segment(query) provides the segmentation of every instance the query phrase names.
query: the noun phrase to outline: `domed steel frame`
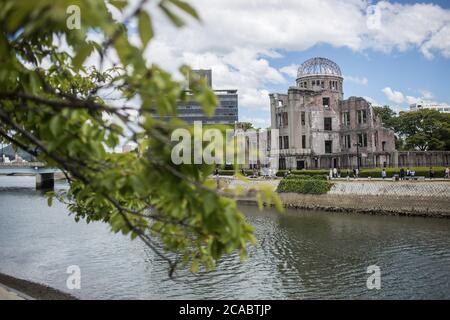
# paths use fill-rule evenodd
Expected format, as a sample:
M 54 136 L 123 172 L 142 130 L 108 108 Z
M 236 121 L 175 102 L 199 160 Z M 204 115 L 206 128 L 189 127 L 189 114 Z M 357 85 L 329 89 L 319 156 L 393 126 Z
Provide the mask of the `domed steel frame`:
M 342 77 L 342 73 L 340 67 L 334 62 L 326 58 L 316 57 L 306 61 L 299 67 L 298 72 L 298 77 L 296 78 L 301 78 L 306 76 L 315 75 L 330 75 L 335 76 Z

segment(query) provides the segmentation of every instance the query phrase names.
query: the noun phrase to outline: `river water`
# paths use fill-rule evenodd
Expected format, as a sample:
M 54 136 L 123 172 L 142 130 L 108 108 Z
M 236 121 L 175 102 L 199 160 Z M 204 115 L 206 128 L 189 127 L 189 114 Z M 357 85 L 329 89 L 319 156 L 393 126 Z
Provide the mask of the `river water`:
M 132 241 L 121 235 L 110 233 L 108 227 L 101 223 L 75 223 L 63 204 L 56 202 L 49 208 L 41 192 L 34 190 L 34 177 L 0 177 L 0 272 L 51 286 L 84 299 L 315 299 L 323 298 L 340 299 L 412 299 L 450 299 L 450 220 L 426 218 L 375 216 L 287 210 L 283 215 L 270 211 L 261 212 L 250 206 L 240 207 L 254 227 L 260 245 L 250 248 L 248 260 L 243 265 L 235 255 L 224 258 L 214 272 L 195 275 L 181 271 L 173 281 L 167 277 L 168 266 L 138 240 Z M 66 285 L 67 267 L 75 264 L 81 268 L 81 290 L 69 290 Z M 368 278 L 367 267 L 377 265 L 381 271 L 381 290 L 368 290 L 366 283 Z

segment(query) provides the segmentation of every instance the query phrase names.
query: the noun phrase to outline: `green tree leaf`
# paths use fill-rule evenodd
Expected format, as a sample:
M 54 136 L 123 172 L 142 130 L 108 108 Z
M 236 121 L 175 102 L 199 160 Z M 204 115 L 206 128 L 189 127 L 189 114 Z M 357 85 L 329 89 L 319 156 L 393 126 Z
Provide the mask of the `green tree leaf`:
M 140 37 L 144 47 L 146 47 L 148 43 L 153 37 L 153 28 L 150 16 L 144 11 L 139 12 L 138 21 L 138 26 Z
M 169 0 L 170 2 L 179 8 L 183 11 L 187 13 L 193 17 L 197 19 L 200 19 L 195 9 L 188 3 L 184 1 L 180 0 Z

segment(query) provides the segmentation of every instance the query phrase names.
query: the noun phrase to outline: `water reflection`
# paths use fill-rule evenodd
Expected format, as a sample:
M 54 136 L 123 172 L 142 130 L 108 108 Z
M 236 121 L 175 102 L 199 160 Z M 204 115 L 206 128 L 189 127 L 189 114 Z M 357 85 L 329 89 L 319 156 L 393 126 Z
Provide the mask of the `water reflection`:
M 250 223 L 254 224 L 259 246 L 249 248 L 249 257 L 246 263 L 240 264 L 237 255 L 228 256 L 221 261 L 216 271 L 197 275 L 184 271 L 178 271 L 176 282 L 167 278 L 167 265 L 139 241 L 131 241 L 120 235 L 111 234 L 106 225 L 99 223 L 87 224 L 74 222 L 63 205 L 58 203 L 49 209 L 42 194 L 34 190 L 34 177 L 0 177 L 0 272 L 47 284 L 65 291 L 66 267 L 75 264 L 80 266 L 82 271 L 82 290 L 70 293 L 82 298 L 195 299 L 209 298 L 220 299 L 301 299 L 332 298 L 336 299 L 363 298 L 450 298 L 450 220 L 371 216 L 289 211 L 282 215 L 271 212 L 260 213 L 253 207 L 241 207 Z M 382 290 L 370 292 L 366 287 L 366 268 L 373 264 L 380 266 L 382 271 Z

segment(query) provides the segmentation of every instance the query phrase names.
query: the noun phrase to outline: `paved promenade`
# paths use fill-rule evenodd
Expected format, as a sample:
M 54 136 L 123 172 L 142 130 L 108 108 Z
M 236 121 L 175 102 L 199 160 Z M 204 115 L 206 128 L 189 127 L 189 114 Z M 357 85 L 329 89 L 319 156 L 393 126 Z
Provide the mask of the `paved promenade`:
M 1 284 L 0 285 L 0 300 L 27 300 L 32 299 L 24 294 L 20 293 L 17 291 L 5 286 Z

